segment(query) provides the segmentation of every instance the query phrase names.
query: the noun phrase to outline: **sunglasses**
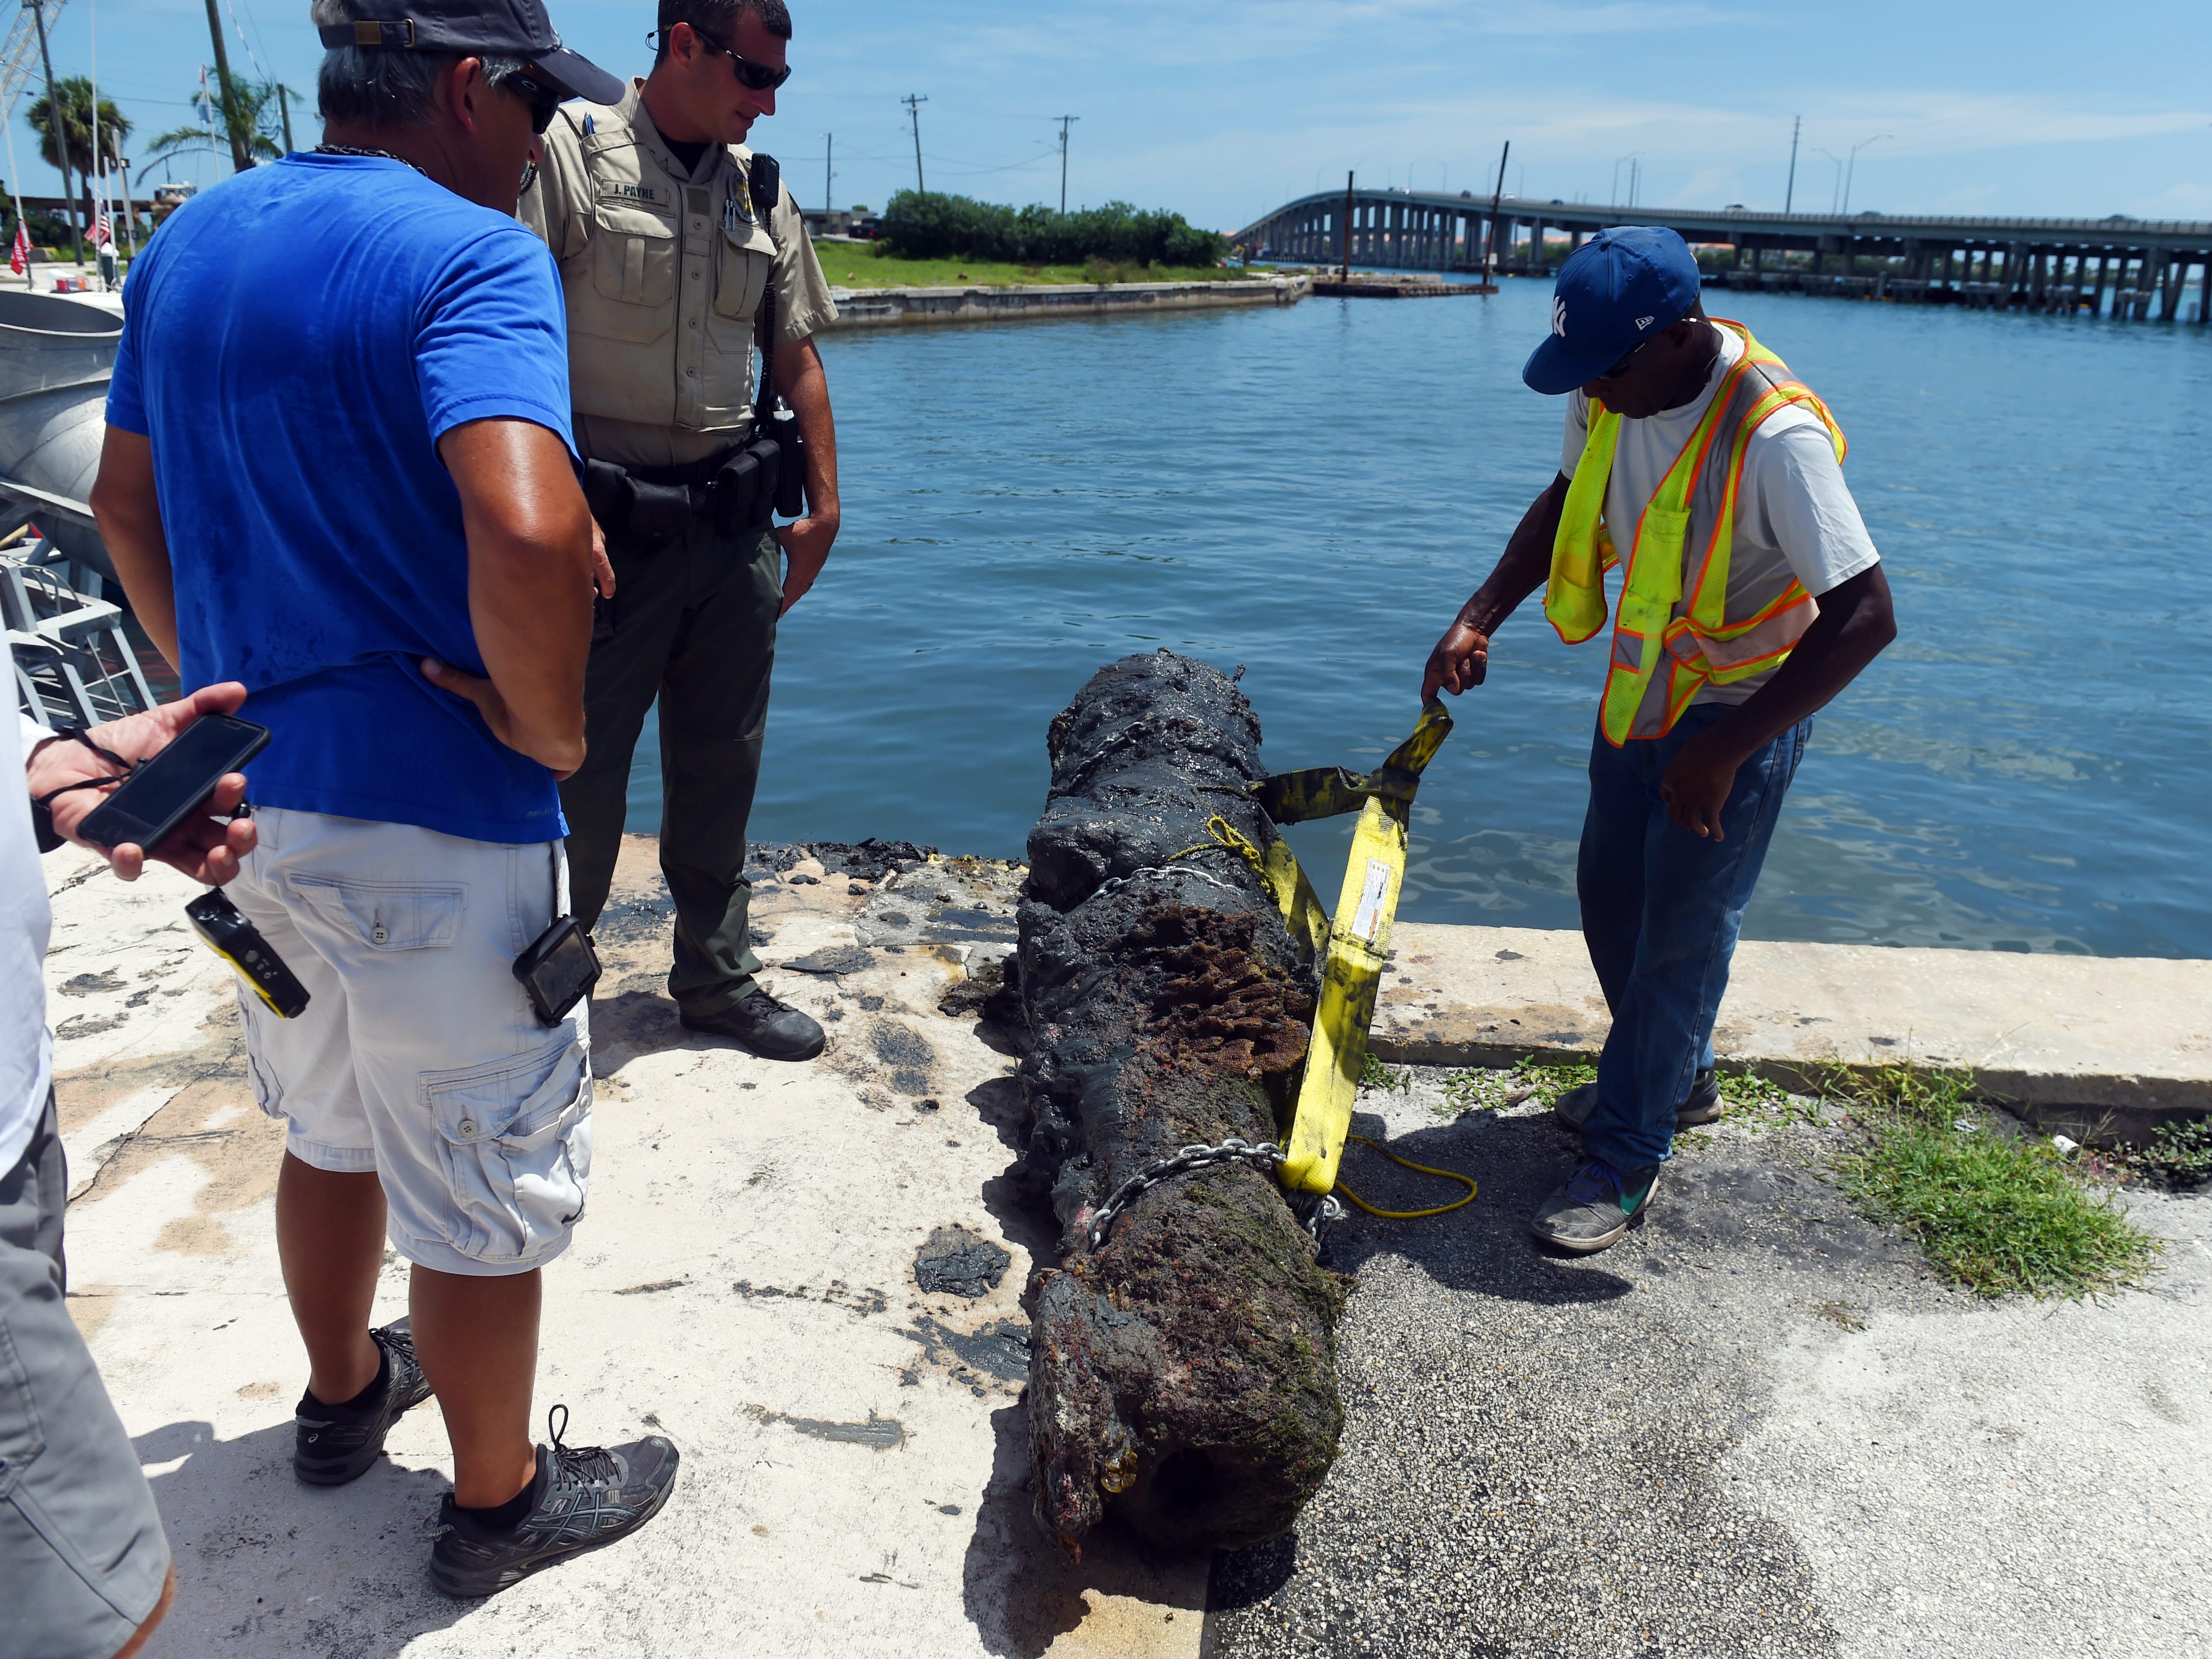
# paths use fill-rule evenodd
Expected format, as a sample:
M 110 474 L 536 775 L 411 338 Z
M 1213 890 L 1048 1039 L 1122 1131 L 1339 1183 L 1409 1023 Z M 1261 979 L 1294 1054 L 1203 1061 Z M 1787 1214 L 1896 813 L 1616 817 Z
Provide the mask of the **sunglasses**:
M 1658 337 L 1654 336 L 1633 348 L 1604 373 L 1595 377 L 1599 380 L 1610 380 L 1618 379 L 1627 372 L 1633 359 L 1636 356 Z
M 690 26 L 701 41 L 710 50 L 719 52 L 731 60 L 736 77 L 741 84 L 754 91 L 772 92 L 787 82 L 793 70 L 788 66 L 779 69 L 753 61 L 714 41 L 695 26 Z M 663 31 L 655 30 L 646 38 L 651 42 L 663 36 Z
M 522 75 L 512 75 L 500 83 L 512 89 L 530 105 L 532 133 L 542 136 L 546 132 L 565 94 L 537 82 Z

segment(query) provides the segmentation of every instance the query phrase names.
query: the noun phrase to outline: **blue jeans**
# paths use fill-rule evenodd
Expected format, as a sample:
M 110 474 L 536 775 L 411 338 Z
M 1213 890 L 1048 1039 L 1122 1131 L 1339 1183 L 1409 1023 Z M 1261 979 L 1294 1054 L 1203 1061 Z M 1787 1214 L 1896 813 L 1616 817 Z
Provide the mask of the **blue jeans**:
M 1585 1152 L 1625 1171 L 1662 1163 L 1670 1156 L 1677 1105 L 1686 1097 L 1698 1071 L 1713 1065 L 1711 1036 L 1746 906 L 1753 890 L 1787 789 L 1810 737 L 1810 718 L 1768 744 L 1740 766 L 1723 811 L 1723 840 L 1714 843 L 1670 821 L 1658 785 L 1681 745 L 1732 712 L 1723 705 L 1698 705 L 1686 711 L 1666 737 L 1613 746 L 1596 734 L 1589 763 L 1590 799 L 1580 846 L 1577 883 L 1585 942 L 1613 1019 L 1599 1064 L 1599 1102 L 1583 1131 Z

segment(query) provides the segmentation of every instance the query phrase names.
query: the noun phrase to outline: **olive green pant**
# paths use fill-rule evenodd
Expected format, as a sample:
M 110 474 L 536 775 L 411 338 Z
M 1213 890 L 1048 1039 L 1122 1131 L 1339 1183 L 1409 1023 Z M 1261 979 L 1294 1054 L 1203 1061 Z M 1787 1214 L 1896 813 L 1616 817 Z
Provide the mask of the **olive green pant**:
M 562 787 L 574 913 L 587 929 L 596 924 L 609 894 L 623 828 L 632 757 L 646 714 L 658 696 L 663 805 L 659 854 L 676 915 L 669 993 L 685 1014 L 718 1013 L 746 995 L 761 965 L 749 941 L 750 887 L 744 876 L 747 823 L 759 775 L 781 590 L 781 550 L 766 529 L 723 539 L 699 523 L 649 555 L 609 545 L 616 577 L 613 635 L 592 645 L 586 678 L 586 761 Z

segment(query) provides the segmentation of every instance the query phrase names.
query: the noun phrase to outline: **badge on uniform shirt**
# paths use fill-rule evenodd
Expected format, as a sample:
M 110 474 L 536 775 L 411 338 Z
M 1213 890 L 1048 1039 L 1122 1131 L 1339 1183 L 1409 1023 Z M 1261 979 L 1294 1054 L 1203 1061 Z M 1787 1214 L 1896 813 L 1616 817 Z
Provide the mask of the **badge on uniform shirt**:
M 741 225 L 748 227 L 758 226 L 759 219 L 750 191 L 749 182 L 743 174 L 732 171 L 728 177 L 723 221 L 725 229 L 734 232 Z

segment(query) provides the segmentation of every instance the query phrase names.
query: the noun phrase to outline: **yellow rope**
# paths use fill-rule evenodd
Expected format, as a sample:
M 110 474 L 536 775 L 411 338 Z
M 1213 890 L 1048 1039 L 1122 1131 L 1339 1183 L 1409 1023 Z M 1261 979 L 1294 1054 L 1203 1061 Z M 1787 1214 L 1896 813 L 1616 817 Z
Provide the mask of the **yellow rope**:
M 1463 1183 L 1467 1194 L 1441 1206 L 1395 1212 L 1375 1207 L 1339 1182 L 1333 1190 L 1363 1211 L 1381 1218 L 1401 1219 L 1423 1218 L 1449 1212 L 1473 1201 L 1479 1191 L 1475 1180 L 1458 1172 L 1422 1165 L 1403 1158 L 1368 1137 L 1352 1133 L 1346 1138 L 1365 1144 L 1392 1162 L 1413 1171 Z M 1250 866 L 1267 890 L 1272 891 L 1263 856 L 1255 846 L 1223 817 L 1211 817 L 1206 824 L 1212 839 L 1171 854 L 1169 862 L 1200 853 L 1225 849 L 1235 852 Z
M 1257 848 L 1223 817 L 1217 815 L 1207 818 L 1206 826 L 1212 838 L 1207 842 L 1196 844 L 1170 855 L 1167 863 L 1198 854 L 1219 850 L 1234 851 L 1247 863 L 1261 882 L 1263 889 L 1270 891 L 1264 858 Z
M 1367 1213 L 1383 1218 L 1400 1219 L 1422 1218 L 1446 1213 L 1472 1202 L 1479 1192 L 1475 1180 L 1459 1172 L 1419 1164 L 1393 1153 L 1380 1143 L 1356 1133 L 1346 1139 L 1367 1145 L 1389 1161 L 1412 1170 L 1461 1182 L 1468 1188 L 1465 1196 L 1436 1207 L 1402 1212 L 1382 1210 L 1366 1202 L 1339 1181 L 1333 1190 Z

